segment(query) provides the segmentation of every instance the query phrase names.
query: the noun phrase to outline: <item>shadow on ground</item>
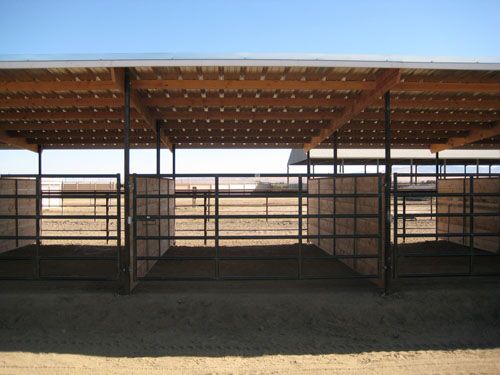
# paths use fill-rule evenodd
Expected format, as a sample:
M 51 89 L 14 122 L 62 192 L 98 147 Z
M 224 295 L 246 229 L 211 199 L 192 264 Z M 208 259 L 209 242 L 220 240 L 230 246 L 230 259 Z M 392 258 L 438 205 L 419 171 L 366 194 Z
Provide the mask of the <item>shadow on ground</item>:
M 108 289 L 91 287 L 62 287 L 51 284 L 27 287 L 12 283 L 3 283 L 0 288 L 0 351 L 45 352 L 124 357 L 161 356 L 254 356 L 278 354 L 325 354 L 379 351 L 442 350 L 500 347 L 500 281 L 491 280 L 429 281 L 401 285 L 387 296 L 367 283 L 353 285 L 331 281 L 289 282 L 187 283 L 148 284 L 139 286 L 132 296 L 118 296 Z

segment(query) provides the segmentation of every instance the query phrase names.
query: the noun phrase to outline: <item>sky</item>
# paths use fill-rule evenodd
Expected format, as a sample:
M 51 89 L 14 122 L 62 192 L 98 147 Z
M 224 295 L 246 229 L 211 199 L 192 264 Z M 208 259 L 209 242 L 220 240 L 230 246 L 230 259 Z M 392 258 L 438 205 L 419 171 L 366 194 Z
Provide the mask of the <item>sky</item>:
M 475 0 L 463 1 L 436 0 L 390 1 L 349 0 L 345 1 L 282 0 L 140 1 L 86 0 L 78 1 L 0 0 L 0 54 L 184 53 L 210 54 L 225 53 L 309 53 L 459 57 L 500 57 L 500 21 L 500 1 Z M 177 154 L 177 173 L 225 172 L 285 172 L 289 150 L 179 150 Z M 123 160 L 121 151 L 56 151 L 46 150 L 43 156 L 44 173 L 117 173 L 122 171 Z M 35 173 L 37 169 L 37 155 L 27 151 L 0 151 L 0 173 Z M 131 172 L 155 172 L 155 151 L 132 151 Z M 171 173 L 171 157 L 168 151 L 162 151 L 162 173 Z

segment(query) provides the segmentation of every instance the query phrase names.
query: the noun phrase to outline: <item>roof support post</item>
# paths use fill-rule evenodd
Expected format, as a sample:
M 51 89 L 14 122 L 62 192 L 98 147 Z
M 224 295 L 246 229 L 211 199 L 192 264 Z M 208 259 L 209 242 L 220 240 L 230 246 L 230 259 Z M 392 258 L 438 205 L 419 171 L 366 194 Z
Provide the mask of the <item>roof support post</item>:
M 38 145 L 38 173 L 39 177 L 41 176 L 42 172 L 42 155 L 43 149 L 41 145 Z
M 160 166 L 161 158 L 161 133 L 160 135 L 161 129 L 161 121 L 157 119 L 156 124 L 156 174 L 160 176 L 160 170 L 161 164 Z
M 413 182 L 413 159 L 410 159 L 410 186 Z
M 175 181 L 176 169 L 176 148 L 175 144 L 172 144 L 171 153 L 172 151 L 172 174 Z
M 393 261 L 392 256 L 391 233 L 391 179 L 392 171 L 391 148 L 392 132 L 391 130 L 390 91 L 384 93 L 384 121 L 385 143 L 385 175 L 384 186 L 385 206 L 385 210 L 384 214 L 385 218 L 384 245 L 384 268 L 383 278 L 384 292 L 387 292 L 391 280 L 392 264 Z
M 36 236 L 35 257 L 35 278 L 40 279 L 40 253 L 41 239 L 40 241 L 41 233 L 41 221 L 40 216 L 42 213 L 42 206 L 43 202 L 42 191 L 42 155 L 43 149 L 41 145 L 37 145 L 38 157 L 38 171 L 36 181 L 36 212 L 35 231 Z M 16 189 L 16 194 L 18 193 Z
M 338 169 L 338 133 L 336 132 L 334 133 L 333 144 L 333 165 L 334 175 L 337 175 Z
M 439 152 L 436 152 L 436 158 L 435 167 L 436 181 L 439 177 Z
M 124 228 L 125 240 L 124 245 L 120 249 L 120 255 L 119 259 L 120 265 L 119 288 L 119 293 L 125 295 L 130 294 L 132 288 L 130 264 L 131 264 L 131 233 L 132 219 L 130 215 L 130 102 L 131 92 L 130 73 L 128 68 L 125 68 L 124 75 L 124 130 L 123 134 L 124 142 L 124 182 L 123 186 L 124 194 L 124 215 L 125 219 Z
M 310 152 L 308 151 L 306 155 L 307 155 L 307 179 L 309 180 L 311 169 L 311 165 Z

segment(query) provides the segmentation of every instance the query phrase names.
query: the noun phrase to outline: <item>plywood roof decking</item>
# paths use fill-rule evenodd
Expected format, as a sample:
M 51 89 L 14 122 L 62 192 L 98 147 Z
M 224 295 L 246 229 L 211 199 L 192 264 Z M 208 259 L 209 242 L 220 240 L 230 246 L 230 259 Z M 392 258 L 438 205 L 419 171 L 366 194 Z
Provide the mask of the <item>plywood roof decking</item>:
M 151 123 L 161 119 L 164 144 L 173 143 L 179 148 L 300 148 L 322 135 L 327 135 L 319 146 L 330 147 L 333 139 L 328 128 L 337 120 L 345 118 L 345 110 L 358 103 L 363 94 L 374 89 L 377 78 L 384 74 L 385 68 L 369 67 L 264 66 L 137 66 L 131 69 L 133 96 L 131 146 L 135 148 L 155 148 L 155 130 Z M 115 81 L 116 70 L 106 67 L 68 68 L 0 69 L 0 139 L 10 138 L 20 145 L 41 145 L 45 148 L 121 148 L 123 140 L 123 92 Z M 500 70 L 466 70 L 400 68 L 400 82 L 392 85 L 393 148 L 429 148 L 432 144 L 446 143 L 451 139 L 464 138 L 495 127 L 500 121 Z M 368 105 L 337 131 L 340 148 L 381 148 L 384 142 L 382 99 L 378 94 Z M 467 148 L 500 148 L 500 135 L 495 134 L 462 147 Z

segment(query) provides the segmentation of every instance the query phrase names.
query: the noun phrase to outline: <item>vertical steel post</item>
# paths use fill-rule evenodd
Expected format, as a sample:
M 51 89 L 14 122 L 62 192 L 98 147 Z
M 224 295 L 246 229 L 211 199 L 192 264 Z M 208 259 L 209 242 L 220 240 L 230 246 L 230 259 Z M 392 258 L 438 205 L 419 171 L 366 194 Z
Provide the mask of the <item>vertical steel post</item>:
M 439 152 L 436 152 L 435 166 L 436 182 L 436 187 L 437 185 L 437 181 L 439 177 Z
M 175 145 L 176 144 L 172 145 L 172 174 L 175 181 L 176 169 L 176 149 Z
M 469 218 L 469 251 L 470 249 L 469 258 L 469 275 L 474 275 L 474 217 L 474 176 L 470 176 L 469 191 L 469 211 L 470 215 Z
M 130 72 L 128 68 L 125 68 L 124 77 L 124 130 L 123 134 L 124 140 L 124 182 L 123 186 L 124 194 L 124 217 L 125 221 L 124 226 L 124 246 L 120 248 L 120 279 L 119 294 L 130 294 L 131 290 L 130 265 L 131 257 L 131 234 L 132 218 L 130 215 L 130 93 L 131 89 L 130 76 Z
M 303 204 L 302 198 L 303 192 L 303 183 L 302 178 L 300 175 L 298 178 L 298 232 L 299 240 L 298 255 L 297 262 L 298 260 L 297 277 L 299 279 L 301 279 L 302 273 L 302 253 L 303 233 L 302 222 L 303 214 L 302 210 L 303 210 L 302 204 Z M 308 212 L 309 214 L 309 209 Z
M 160 176 L 161 156 L 161 120 L 157 120 L 156 123 L 156 174 Z
M 36 220 L 35 224 L 36 236 L 35 259 L 35 278 L 40 278 L 40 265 L 41 229 L 41 221 L 40 217 L 42 214 L 43 201 L 42 194 L 42 156 L 43 150 L 41 145 L 38 145 L 38 173 L 36 181 Z
M 162 194 L 162 185 L 160 177 L 161 171 L 161 120 L 156 120 L 156 169 L 158 189 L 158 194 Z M 162 220 L 160 217 L 157 221 L 157 233 L 159 237 L 162 236 L 161 230 L 161 226 Z M 157 212 L 158 216 L 161 216 L 161 208 L 162 198 L 159 197 L 157 202 L 158 202 Z M 162 242 L 161 238 L 158 238 L 158 256 L 162 255 L 161 254 L 161 242 Z
M 333 159 L 334 175 L 336 175 L 338 171 L 338 148 L 338 136 L 337 132 L 334 133 L 333 146 Z
M 307 177 L 309 180 L 311 169 L 310 152 L 311 151 L 308 151 L 307 154 Z
M 438 211 L 438 189 L 439 169 L 439 152 L 436 152 L 435 173 L 435 180 L 436 178 L 435 186 L 436 196 L 435 200 L 436 204 L 436 208 L 435 213 L 436 213 L 435 222 L 435 240 L 438 241 L 439 239 L 438 216 L 437 217 Z M 432 201 L 432 196 L 431 199 Z
M 398 251 L 398 232 L 399 226 L 398 228 L 399 223 L 398 218 L 399 220 L 398 201 L 399 197 L 398 188 L 398 174 L 394 172 L 394 178 L 393 185 L 394 183 L 393 192 L 394 207 L 393 218 L 393 233 L 394 255 L 395 258 L 393 264 L 394 266 L 392 272 L 393 277 L 397 276 L 397 271 L 399 257 L 398 256 L 399 252 Z M 403 208 L 405 203 L 403 199 Z M 403 237 L 403 241 L 406 239 Z M 404 219 L 404 213 L 403 216 Z
M 117 268 L 118 266 L 117 272 L 118 278 L 120 281 L 121 267 L 121 211 L 121 181 L 120 174 L 117 174 L 116 179 L 116 218 L 117 216 L 116 223 L 117 246 L 118 252 L 118 261 Z
M 384 291 L 388 290 L 391 278 L 392 261 L 391 230 L 391 177 L 392 171 L 391 148 L 392 133 L 391 130 L 390 93 L 388 90 L 384 95 L 384 122 L 385 144 L 385 181 L 384 185 L 385 190 L 384 194 L 385 198 L 385 228 L 384 235 L 385 239 L 384 254 Z
M 219 178 L 217 175 L 215 178 L 215 200 L 214 204 L 215 226 L 215 280 L 219 280 L 220 276 L 219 259 L 219 206 Z
M 410 186 L 413 182 L 413 159 L 411 159 L 410 162 Z

